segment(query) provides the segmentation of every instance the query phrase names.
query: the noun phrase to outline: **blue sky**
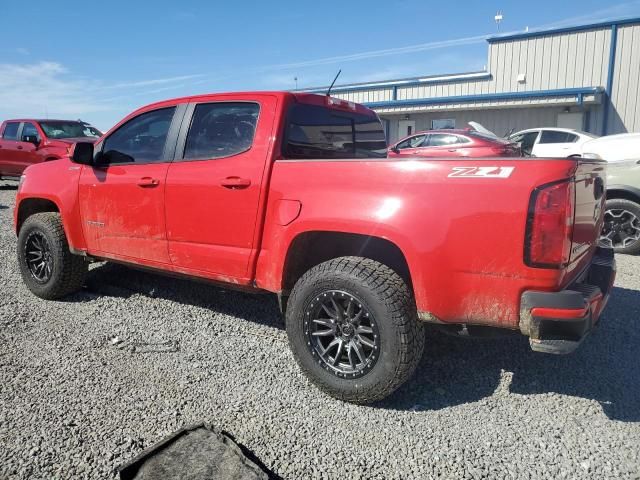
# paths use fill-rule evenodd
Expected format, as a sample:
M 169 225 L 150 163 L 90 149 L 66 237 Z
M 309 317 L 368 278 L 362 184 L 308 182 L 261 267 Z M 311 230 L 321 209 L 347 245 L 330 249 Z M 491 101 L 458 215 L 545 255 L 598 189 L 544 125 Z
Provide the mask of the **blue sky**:
M 504 14 L 501 32 L 585 23 L 603 19 L 640 15 L 640 1 L 540 0 L 533 2 L 497 1 L 351 0 L 315 2 L 289 1 L 139 1 L 80 2 L 73 0 L 54 2 L 0 0 L 2 27 L 0 31 L 0 119 L 19 116 L 81 118 L 105 130 L 135 108 L 157 100 L 196 93 L 239 90 L 292 89 L 297 76 L 299 88 L 329 84 L 338 69 L 342 69 L 341 83 L 480 70 L 487 64 L 487 47 L 484 37 L 497 32 L 493 17 L 498 9 Z

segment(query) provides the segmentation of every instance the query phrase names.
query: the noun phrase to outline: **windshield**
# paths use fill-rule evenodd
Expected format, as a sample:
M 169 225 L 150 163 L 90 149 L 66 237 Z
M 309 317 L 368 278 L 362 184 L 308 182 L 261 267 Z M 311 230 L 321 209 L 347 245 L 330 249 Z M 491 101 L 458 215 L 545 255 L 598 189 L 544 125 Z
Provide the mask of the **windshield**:
M 98 138 L 102 136 L 102 133 L 98 130 L 90 125 L 83 122 L 75 121 L 48 121 L 39 123 L 41 127 L 47 137 L 53 139 L 61 139 L 85 137 Z

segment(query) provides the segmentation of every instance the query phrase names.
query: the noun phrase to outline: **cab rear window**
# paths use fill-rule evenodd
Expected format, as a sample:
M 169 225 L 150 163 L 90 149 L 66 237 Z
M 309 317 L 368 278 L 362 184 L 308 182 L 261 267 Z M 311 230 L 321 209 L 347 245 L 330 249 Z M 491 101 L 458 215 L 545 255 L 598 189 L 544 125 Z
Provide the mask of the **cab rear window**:
M 339 110 L 316 105 L 300 104 L 293 104 L 288 114 L 282 153 L 285 158 L 290 159 L 357 158 L 386 158 L 386 140 L 383 127 L 377 116 Z

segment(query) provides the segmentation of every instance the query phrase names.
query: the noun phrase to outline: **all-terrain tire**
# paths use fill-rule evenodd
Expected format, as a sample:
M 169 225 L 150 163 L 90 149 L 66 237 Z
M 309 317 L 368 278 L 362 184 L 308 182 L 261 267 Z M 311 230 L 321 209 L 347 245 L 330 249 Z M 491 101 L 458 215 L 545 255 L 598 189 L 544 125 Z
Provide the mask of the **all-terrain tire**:
M 628 200 L 615 198 L 606 201 L 605 208 L 605 212 L 614 211 L 626 211 L 635 216 L 640 222 L 640 206 L 638 203 Z M 639 239 L 625 246 L 614 246 L 615 253 L 634 255 L 640 253 L 640 239 Z
M 87 262 L 81 257 L 71 253 L 59 213 L 48 212 L 33 214 L 25 220 L 18 235 L 17 252 L 22 278 L 29 290 L 37 296 L 44 299 L 58 299 L 76 291 L 82 287 L 88 268 Z M 45 238 L 50 252 L 51 264 L 51 273 L 45 281 L 38 281 L 32 273 L 27 262 L 27 243 L 30 237 L 41 235 Z
M 422 356 L 425 338 L 424 326 L 418 321 L 415 303 L 408 287 L 401 277 L 392 269 L 376 261 L 359 257 L 341 257 L 323 263 L 309 270 L 297 281 L 287 304 L 286 327 L 290 346 L 297 361 L 305 375 L 323 391 L 336 398 L 353 403 L 368 404 L 385 398 L 411 377 Z M 309 332 L 309 312 L 313 310 L 314 303 L 328 292 L 343 292 L 349 297 L 357 298 L 375 320 L 380 343 L 377 356 L 366 370 L 355 378 L 343 373 L 333 371 L 314 349 Z

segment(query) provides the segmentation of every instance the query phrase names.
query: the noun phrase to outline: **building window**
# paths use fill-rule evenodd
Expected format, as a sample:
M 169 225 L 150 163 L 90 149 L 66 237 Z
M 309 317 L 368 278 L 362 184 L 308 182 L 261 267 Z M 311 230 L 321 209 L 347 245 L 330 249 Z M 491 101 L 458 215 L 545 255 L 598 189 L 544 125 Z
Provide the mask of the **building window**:
M 455 127 L 455 119 L 435 119 L 431 121 L 431 129 L 435 130 L 448 129 L 454 129 Z

